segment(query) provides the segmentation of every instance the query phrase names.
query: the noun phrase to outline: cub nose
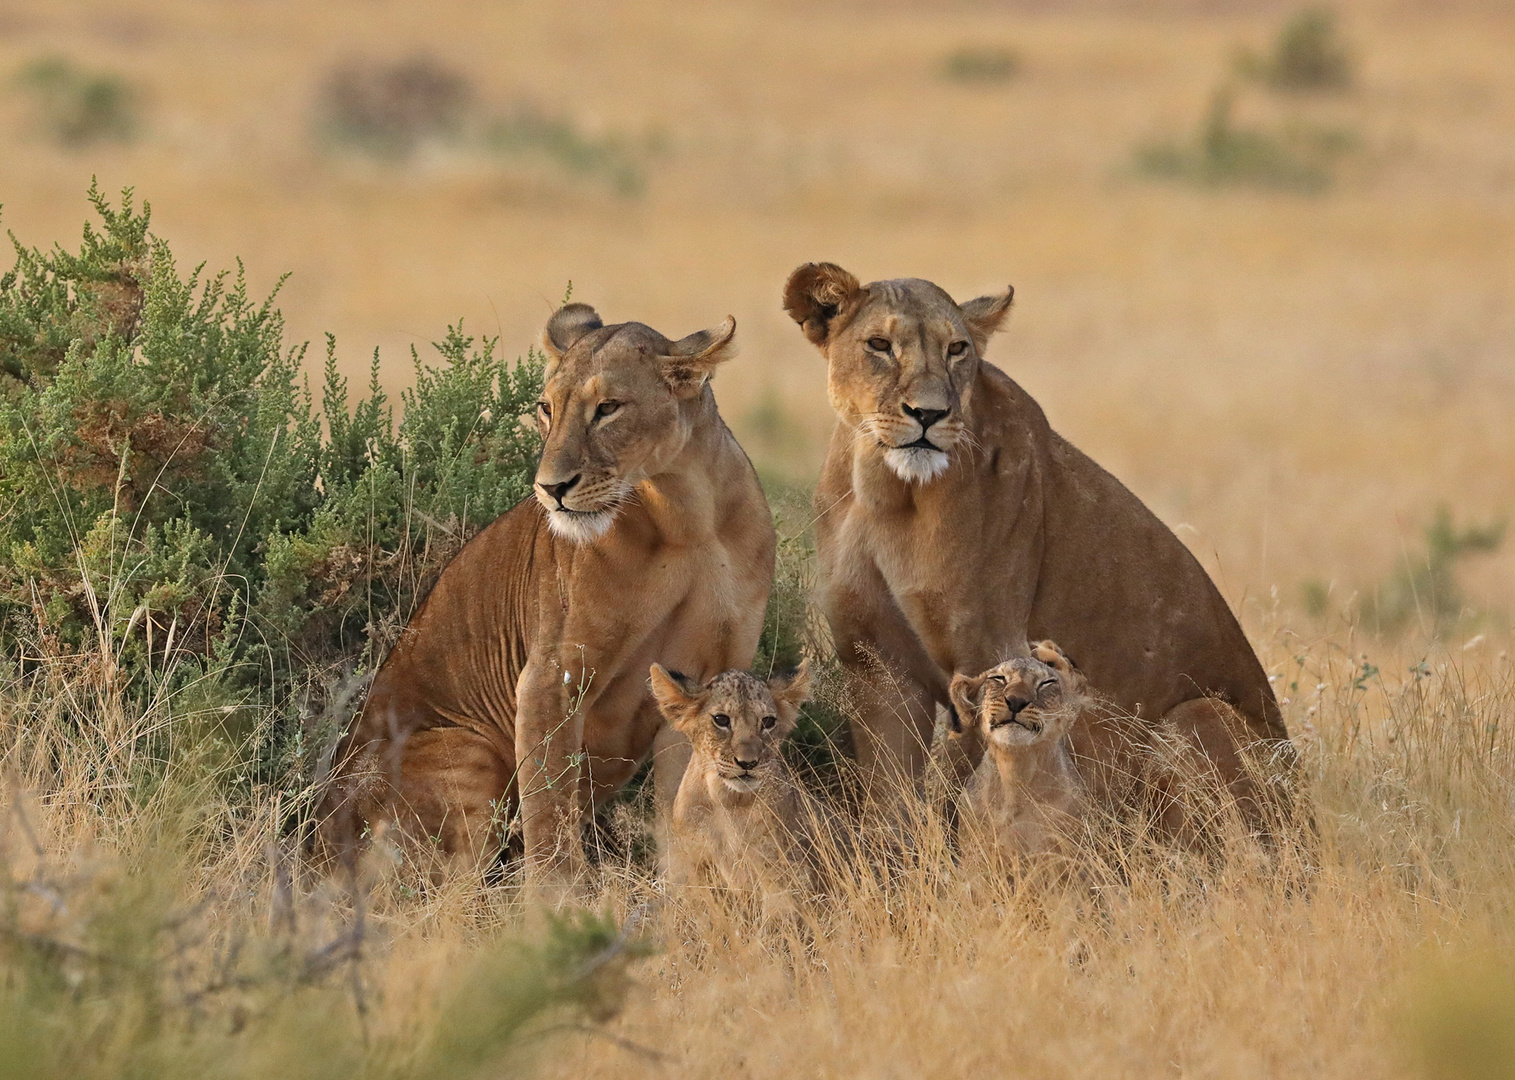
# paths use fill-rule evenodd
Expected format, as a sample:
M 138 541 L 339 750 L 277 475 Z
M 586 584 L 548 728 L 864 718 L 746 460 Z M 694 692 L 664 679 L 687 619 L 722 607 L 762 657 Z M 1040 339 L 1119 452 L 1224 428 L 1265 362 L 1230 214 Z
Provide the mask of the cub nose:
M 559 507 L 563 507 L 563 500 L 570 491 L 579 483 L 582 474 L 578 474 L 566 481 L 553 484 L 539 484 L 538 486 L 556 501 Z
M 1015 697 L 1006 697 L 1005 704 L 1013 720 L 1020 712 L 1031 704 L 1030 699 Z
M 901 405 L 904 413 L 917 421 L 921 426 L 923 435 L 934 424 L 946 416 L 950 410 L 946 409 L 921 409 L 906 405 Z
M 736 757 L 735 762 L 739 767 L 745 771 L 751 771 L 756 768 L 759 763 L 756 759 L 748 761 Z

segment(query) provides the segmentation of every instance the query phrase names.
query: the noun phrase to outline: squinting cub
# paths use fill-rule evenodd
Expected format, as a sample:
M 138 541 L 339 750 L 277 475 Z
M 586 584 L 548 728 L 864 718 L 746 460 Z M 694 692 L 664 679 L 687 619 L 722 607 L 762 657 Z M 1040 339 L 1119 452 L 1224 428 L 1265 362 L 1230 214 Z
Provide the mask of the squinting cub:
M 667 878 L 674 884 L 691 883 L 713 870 L 728 887 L 761 895 L 765 914 L 790 906 L 788 895 L 797 884 L 808 883 L 807 860 L 813 811 L 783 761 L 779 748 L 796 724 L 800 707 L 808 698 L 808 672 L 804 666 L 791 676 L 775 676 L 765 681 L 744 671 L 726 671 L 700 687 L 654 663 L 650 671 L 651 689 L 665 719 L 690 739 L 694 752 L 680 784 L 672 812 Z
M 1087 807 L 1088 791 L 1072 759 L 1067 734 L 1082 710 L 1092 704 L 1083 678 L 1054 643 L 1045 640 L 1032 646 L 1032 656 L 1008 660 L 975 677 L 956 674 L 949 691 L 965 727 L 975 727 L 986 748 L 982 760 L 966 787 L 961 809 L 964 839 L 986 853 L 995 852 L 1013 862 L 1046 854 L 1071 855 L 1073 838 Z

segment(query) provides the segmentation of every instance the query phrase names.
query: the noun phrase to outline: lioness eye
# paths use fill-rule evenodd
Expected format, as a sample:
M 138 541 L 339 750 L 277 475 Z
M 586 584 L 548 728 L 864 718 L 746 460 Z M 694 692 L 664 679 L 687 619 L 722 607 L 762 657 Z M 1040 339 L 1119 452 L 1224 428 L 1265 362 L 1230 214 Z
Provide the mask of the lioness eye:
M 731 725 L 731 720 L 729 715 L 717 713 L 712 715 L 712 721 L 718 728 L 729 729 Z
M 596 419 L 607 417 L 611 415 L 621 408 L 621 403 L 617 401 L 608 400 L 600 403 L 595 410 L 595 415 Z
M 948 347 L 947 352 L 949 356 L 958 356 L 963 354 L 968 348 L 968 343 L 964 341 L 954 341 Z
M 549 403 L 545 401 L 539 401 L 536 406 L 546 420 L 550 420 L 552 415 L 551 411 L 551 407 Z
M 891 342 L 887 339 L 879 337 L 868 339 L 867 346 L 871 349 L 878 352 L 887 353 L 891 351 Z
M 771 730 L 776 724 L 776 716 L 764 716 L 761 721 L 762 730 Z

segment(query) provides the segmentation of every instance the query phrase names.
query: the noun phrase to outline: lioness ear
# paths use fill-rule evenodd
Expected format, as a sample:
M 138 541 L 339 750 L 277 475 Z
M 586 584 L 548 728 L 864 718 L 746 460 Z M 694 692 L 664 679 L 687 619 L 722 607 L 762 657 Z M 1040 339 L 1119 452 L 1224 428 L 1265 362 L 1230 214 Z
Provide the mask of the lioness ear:
M 1000 329 L 1010 310 L 1014 294 L 1014 286 L 1008 286 L 1003 294 L 978 297 L 959 306 L 975 343 L 976 351 L 981 354 L 986 347 L 989 337 Z
M 955 674 L 949 687 L 949 696 L 953 706 L 955 715 L 952 719 L 952 726 L 955 734 L 961 734 L 977 722 L 982 697 L 982 693 L 987 677 L 983 675 L 973 677 L 960 674 Z
M 684 678 L 671 673 L 660 665 L 655 663 L 650 666 L 649 682 L 655 700 L 662 715 L 676 727 L 680 726 L 681 722 L 698 704 L 697 696 L 691 693 Z
M 735 356 L 734 336 L 736 324 L 734 317 L 730 316 L 717 327 L 696 332 L 674 343 L 668 354 L 662 358 L 662 375 L 674 392 L 686 396 L 702 388 L 713 374 L 716 367 Z
M 834 320 L 859 298 L 862 290 L 857 278 L 836 264 L 828 263 L 806 263 L 791 274 L 785 287 L 783 301 L 786 312 L 799 324 L 807 339 L 821 348 L 829 341 Z
M 560 308 L 549 320 L 543 333 L 543 346 L 554 358 L 559 358 L 571 348 L 584 334 L 604 327 L 602 320 L 591 306 L 581 303 L 571 303 Z

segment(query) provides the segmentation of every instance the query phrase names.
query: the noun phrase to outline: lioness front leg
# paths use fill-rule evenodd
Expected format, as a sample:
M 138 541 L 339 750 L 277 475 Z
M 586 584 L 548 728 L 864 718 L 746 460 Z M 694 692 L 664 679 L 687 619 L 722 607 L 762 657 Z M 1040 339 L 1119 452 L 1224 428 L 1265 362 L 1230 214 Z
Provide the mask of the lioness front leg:
M 516 731 L 517 776 L 527 881 L 545 901 L 556 903 L 571 899 L 586 877 L 587 866 L 580 835 L 583 816 L 584 713 L 589 704 L 573 686 L 565 686 L 557 664 L 534 656 L 528 663 L 518 684 Z

